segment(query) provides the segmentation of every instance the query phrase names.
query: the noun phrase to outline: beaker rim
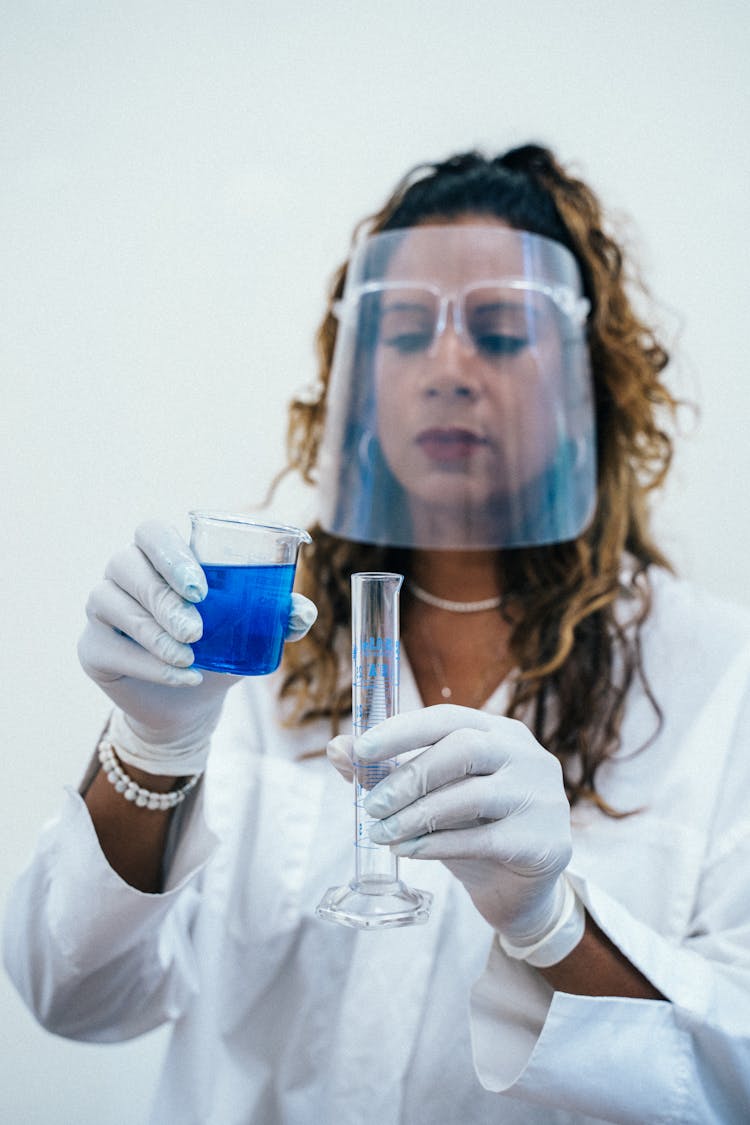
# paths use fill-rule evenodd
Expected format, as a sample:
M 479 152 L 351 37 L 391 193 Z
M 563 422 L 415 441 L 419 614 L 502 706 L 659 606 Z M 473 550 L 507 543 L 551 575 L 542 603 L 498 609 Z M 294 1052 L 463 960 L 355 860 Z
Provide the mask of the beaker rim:
M 191 520 L 196 519 L 219 523 L 229 523 L 253 527 L 263 531 L 276 531 L 296 536 L 303 543 L 312 543 L 312 538 L 308 531 L 293 525 L 261 520 L 252 514 L 231 512 L 214 509 L 192 509 L 188 511 L 188 515 Z
M 401 573 L 377 571 L 378 572 L 352 572 L 351 579 L 357 578 L 373 580 L 379 580 L 383 581 L 395 579 L 403 580 L 404 576 Z

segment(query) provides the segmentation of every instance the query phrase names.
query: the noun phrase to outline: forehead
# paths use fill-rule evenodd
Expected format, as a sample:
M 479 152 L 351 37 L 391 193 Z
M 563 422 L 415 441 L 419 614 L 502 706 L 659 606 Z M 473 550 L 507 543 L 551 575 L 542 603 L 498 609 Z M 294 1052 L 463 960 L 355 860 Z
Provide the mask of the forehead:
M 505 277 L 523 277 L 526 273 L 523 240 L 519 233 L 500 221 L 490 219 L 484 222 L 456 223 L 410 228 L 397 234 L 383 274 L 389 281 L 420 280 L 435 282 L 444 287 L 462 285 L 474 279 L 495 279 Z

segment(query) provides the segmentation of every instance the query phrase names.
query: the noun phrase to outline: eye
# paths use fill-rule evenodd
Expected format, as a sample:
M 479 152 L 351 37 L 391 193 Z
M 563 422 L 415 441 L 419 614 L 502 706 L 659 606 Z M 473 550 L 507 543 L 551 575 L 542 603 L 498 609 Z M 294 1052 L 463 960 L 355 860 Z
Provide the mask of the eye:
M 520 301 L 500 285 L 487 284 L 475 287 L 467 293 L 465 309 L 467 328 L 477 350 L 486 357 L 498 359 L 515 357 L 530 345 L 535 335 L 533 311 L 526 301 Z
M 511 335 L 506 333 L 492 332 L 481 332 L 474 335 L 475 346 L 482 354 L 492 357 L 515 357 L 529 345 L 529 340 L 524 336 Z
M 411 354 L 429 350 L 432 338 L 431 332 L 422 331 L 403 332 L 381 337 L 383 343 L 402 354 Z
M 403 355 L 418 353 L 429 349 L 434 335 L 435 317 L 433 311 L 420 302 L 403 300 L 394 302 L 381 311 L 380 338 L 382 343 Z

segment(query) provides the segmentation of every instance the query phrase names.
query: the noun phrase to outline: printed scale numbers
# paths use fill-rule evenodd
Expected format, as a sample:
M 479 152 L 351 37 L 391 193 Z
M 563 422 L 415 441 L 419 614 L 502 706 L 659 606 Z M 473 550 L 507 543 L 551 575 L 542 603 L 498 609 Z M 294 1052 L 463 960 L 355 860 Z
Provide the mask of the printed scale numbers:
M 353 730 L 356 737 L 393 714 L 393 698 L 398 686 L 399 662 L 399 642 L 389 638 L 371 637 L 362 644 L 359 653 L 356 646 L 352 649 L 353 671 Z M 357 847 L 373 849 L 385 846 L 372 843 L 369 838 L 369 828 L 375 821 L 364 809 L 363 802 L 368 792 L 380 781 L 389 775 L 395 767 L 395 760 L 391 759 L 380 762 L 355 762 L 355 803 L 357 810 Z

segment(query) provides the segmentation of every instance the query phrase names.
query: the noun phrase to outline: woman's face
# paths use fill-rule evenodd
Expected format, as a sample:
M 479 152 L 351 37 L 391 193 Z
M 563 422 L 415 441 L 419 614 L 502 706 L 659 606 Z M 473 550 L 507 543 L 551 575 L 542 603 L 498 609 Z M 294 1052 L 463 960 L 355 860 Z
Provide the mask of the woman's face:
M 501 220 L 471 213 L 444 226 L 447 239 L 419 238 L 420 226 L 405 232 L 387 267 L 374 360 L 379 444 L 391 471 L 407 493 L 413 520 L 419 521 L 420 511 L 481 509 L 499 503 L 539 475 L 554 456 L 558 442 L 555 421 L 562 361 L 559 319 L 547 295 L 503 284 L 503 279 L 525 277 L 521 241 L 487 239 L 482 228 L 509 229 Z

